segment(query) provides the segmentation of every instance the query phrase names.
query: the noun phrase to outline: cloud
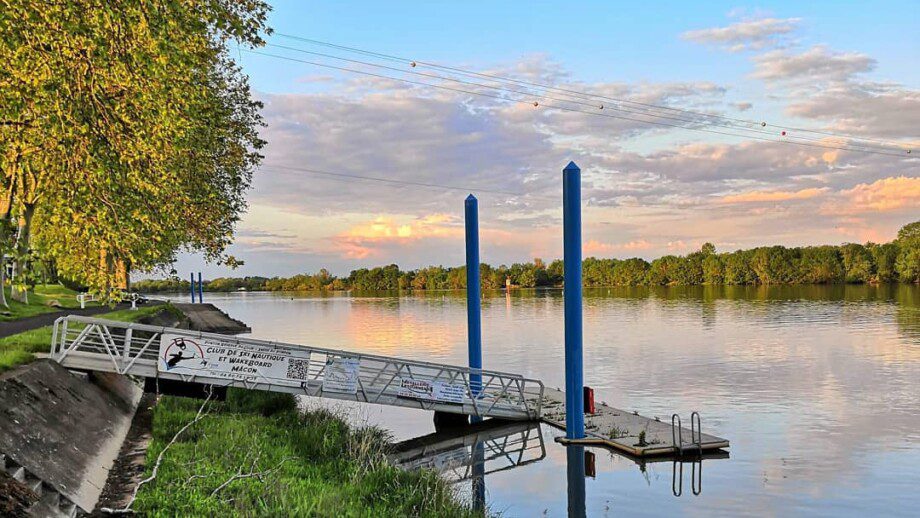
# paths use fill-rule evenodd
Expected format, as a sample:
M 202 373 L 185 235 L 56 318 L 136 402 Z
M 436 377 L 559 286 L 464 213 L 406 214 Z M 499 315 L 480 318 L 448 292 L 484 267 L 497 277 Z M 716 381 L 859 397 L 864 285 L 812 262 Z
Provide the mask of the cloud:
M 901 85 L 869 83 L 855 83 L 849 82 L 821 90 L 811 95 L 800 97 L 786 108 L 786 113 L 792 116 L 825 121 L 825 130 L 892 138 L 909 137 L 903 144 L 906 148 L 912 139 L 914 149 L 920 141 L 917 121 L 920 121 L 920 91 L 910 89 Z
M 828 209 L 834 211 L 844 211 L 848 213 L 883 212 L 889 212 L 907 209 L 916 213 L 920 207 L 920 177 L 912 177 L 900 176 L 884 178 L 868 184 L 864 183 L 843 191 L 840 194 L 841 201 Z
M 601 256 L 613 254 L 617 252 L 628 251 L 643 251 L 653 248 L 653 244 L 643 239 L 634 240 L 623 243 L 606 243 L 593 239 L 589 239 L 583 243 L 583 254 L 586 256 Z
M 822 45 L 817 45 L 796 55 L 782 50 L 770 51 L 753 58 L 755 68 L 751 77 L 769 82 L 805 82 L 809 83 L 831 81 L 846 81 L 856 74 L 868 72 L 875 68 L 876 60 L 865 54 L 855 52 L 843 53 L 835 52 Z
M 796 191 L 753 191 L 731 195 L 725 195 L 718 200 L 723 203 L 745 203 L 774 202 L 809 199 L 822 195 L 827 192 L 828 188 L 809 188 Z
M 378 256 L 382 248 L 394 243 L 403 245 L 412 241 L 436 238 L 455 238 L 463 235 L 464 230 L 457 223 L 457 219 L 453 216 L 445 214 L 432 214 L 406 222 L 398 222 L 393 217 L 385 216 L 380 216 L 371 221 L 354 226 L 333 238 L 333 245 L 344 257 L 361 259 L 371 256 Z
M 555 258 L 561 256 L 561 169 L 570 159 L 582 166 L 586 250 L 601 255 L 628 254 L 649 258 L 674 251 L 683 253 L 704 242 L 730 243 L 739 248 L 772 243 L 813 244 L 816 236 L 845 235 L 839 214 L 821 212 L 823 204 L 847 202 L 841 192 L 885 178 L 904 176 L 913 162 L 891 157 L 706 135 L 631 121 L 566 112 L 378 81 L 337 79 L 335 83 L 318 85 L 318 91 L 296 94 L 258 94 L 265 103 L 265 166 L 257 172 L 250 197 L 251 211 L 244 217 L 233 253 L 245 261 L 248 274 L 305 271 L 322 265 L 342 274 L 353 268 L 396 262 L 407 268 L 436 264 L 463 264 L 462 213 L 466 191 L 367 181 L 272 167 L 280 165 L 403 181 L 465 187 L 479 196 L 483 261 L 509 264 L 533 257 Z M 904 86 L 855 84 L 851 81 L 829 86 L 813 95 L 792 97 L 796 116 L 825 121 L 828 126 L 864 122 L 866 128 L 882 127 L 890 116 L 893 138 L 909 137 L 916 92 Z M 730 104 L 723 85 L 707 82 L 583 84 L 572 82 L 565 70 L 542 56 L 496 72 L 539 78 L 565 88 L 638 101 L 720 113 L 722 109 L 743 109 Z M 860 212 L 865 228 L 888 236 L 904 223 L 906 207 L 890 212 Z M 860 95 L 878 97 L 886 106 L 875 120 L 862 113 L 861 98 L 867 104 L 877 101 Z M 481 192 L 476 189 L 523 193 L 519 196 Z M 276 250 L 278 267 L 268 252 Z M 853 122 L 840 117 L 853 112 Z
M 697 43 L 718 45 L 731 52 L 739 52 L 745 50 L 756 50 L 775 46 L 781 43 L 782 37 L 793 32 L 798 28 L 800 18 L 788 18 L 784 19 L 770 18 L 738 22 L 725 27 L 720 27 L 687 31 L 680 35 L 683 39 Z
M 738 111 L 747 111 L 753 108 L 753 104 L 750 102 L 736 102 L 731 105 Z

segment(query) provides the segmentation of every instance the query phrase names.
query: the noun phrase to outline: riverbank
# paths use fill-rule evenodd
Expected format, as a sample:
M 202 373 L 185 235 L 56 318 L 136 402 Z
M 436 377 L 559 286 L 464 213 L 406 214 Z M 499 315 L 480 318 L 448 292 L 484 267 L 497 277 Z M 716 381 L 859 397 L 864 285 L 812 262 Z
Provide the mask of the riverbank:
M 449 485 L 432 472 L 408 472 L 388 464 L 385 455 L 389 444 L 386 432 L 375 428 L 352 428 L 341 418 L 325 410 L 299 411 L 294 396 L 230 389 L 226 401 L 208 401 L 162 396 L 153 410 L 153 440 L 147 452 L 145 477 L 149 477 L 159 455 L 172 442 L 162 459 L 155 481 L 141 487 L 133 508 L 144 515 L 157 516 L 285 515 L 299 516 L 478 516 L 469 507 L 459 501 Z M 182 428 L 195 420 L 200 410 L 203 417 L 181 433 Z
M 52 334 L 52 325 L 46 325 L 0 338 L 0 373 L 30 362 L 36 358 L 36 353 L 47 353 L 50 349 Z M 139 308 L 135 310 L 126 309 L 97 314 L 93 315 L 99 318 L 129 322 L 135 322 L 150 318 L 163 311 L 176 311 L 169 305 L 152 305 Z M 15 323 L 7 323 L 3 325 L 11 326 Z
M 58 284 L 36 285 L 28 294 L 29 303 L 25 304 L 12 299 L 10 286 L 5 286 L 4 290 L 8 308 L 0 307 L 0 323 L 15 322 L 25 318 L 43 314 L 56 312 L 62 309 L 80 308 L 77 292 Z M 98 303 L 92 302 L 87 306 L 98 306 Z

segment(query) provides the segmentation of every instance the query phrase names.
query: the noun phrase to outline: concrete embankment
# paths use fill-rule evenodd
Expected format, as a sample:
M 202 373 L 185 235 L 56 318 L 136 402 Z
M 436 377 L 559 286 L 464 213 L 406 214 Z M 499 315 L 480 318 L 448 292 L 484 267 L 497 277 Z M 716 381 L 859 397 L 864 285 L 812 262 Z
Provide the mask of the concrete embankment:
M 0 449 L 6 471 L 48 503 L 54 503 L 61 514 L 70 515 L 78 508 L 84 511 L 92 510 L 105 484 L 109 469 L 115 460 L 129 428 L 141 393 L 140 387 L 126 377 L 104 373 L 92 374 L 85 377 L 72 373 L 51 360 L 40 360 L 0 376 Z
M 118 473 L 142 457 L 147 444 L 141 437 L 151 428 L 149 422 L 141 427 L 134 418 L 143 391 L 139 383 L 125 376 L 108 373 L 74 373 L 49 360 L 40 360 L 0 375 L 0 474 L 0 515 L 72 516 L 94 511 L 102 496 L 111 501 L 118 501 L 121 489 L 113 486 L 113 482 L 132 488 L 137 479 Z M 164 311 L 143 323 L 176 327 L 207 324 L 207 315 L 198 319 L 178 318 L 173 312 Z M 124 461 L 127 453 L 134 453 L 129 463 Z M 211 305 L 211 311 L 230 319 Z M 197 313 L 208 314 L 202 307 Z

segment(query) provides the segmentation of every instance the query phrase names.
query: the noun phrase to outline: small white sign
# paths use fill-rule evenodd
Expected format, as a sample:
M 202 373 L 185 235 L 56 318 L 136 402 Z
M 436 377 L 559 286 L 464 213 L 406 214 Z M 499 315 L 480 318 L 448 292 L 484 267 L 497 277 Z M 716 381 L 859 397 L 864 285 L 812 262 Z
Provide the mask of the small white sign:
M 356 394 L 358 385 L 358 378 L 360 371 L 360 363 L 358 358 L 349 358 L 337 357 L 327 359 L 323 382 L 323 391 Z
M 171 334 L 162 334 L 160 341 L 160 348 L 158 362 L 158 371 L 186 375 L 195 375 L 242 381 L 267 381 L 298 386 L 307 380 L 310 355 L 309 351 L 297 352 L 279 351 L 272 347 L 249 344 L 242 345 L 209 338 L 196 338 Z
M 462 403 L 466 393 L 466 389 L 465 385 L 451 384 L 441 381 L 418 380 L 409 378 L 401 378 L 398 396 L 403 397 L 443 402 L 454 403 Z

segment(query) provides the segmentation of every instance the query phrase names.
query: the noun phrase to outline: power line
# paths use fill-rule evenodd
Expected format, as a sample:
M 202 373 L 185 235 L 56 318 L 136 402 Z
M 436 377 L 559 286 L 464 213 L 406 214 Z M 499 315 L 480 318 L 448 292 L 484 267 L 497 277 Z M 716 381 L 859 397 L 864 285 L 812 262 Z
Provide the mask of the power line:
M 610 114 L 591 112 L 555 105 L 534 103 L 535 106 L 542 106 L 546 108 L 636 122 L 661 126 L 709 133 L 740 138 L 745 138 L 778 143 L 784 143 L 817 148 L 868 153 L 889 156 L 902 157 L 902 154 L 839 146 L 828 145 L 790 140 L 778 140 L 774 138 L 760 137 L 753 135 L 718 131 L 704 128 L 690 127 L 658 121 L 641 119 Z M 532 104 L 528 101 L 507 98 L 503 96 L 468 90 L 443 85 L 439 85 L 344 67 L 334 65 L 252 50 L 244 48 L 246 52 L 267 57 L 317 66 L 342 71 L 386 79 L 473 95 L 491 98 L 503 101 Z
M 413 68 L 419 65 L 451 72 L 467 76 L 473 76 L 509 83 L 514 83 L 567 94 L 585 99 L 600 99 L 640 106 L 650 109 L 663 110 L 688 114 L 701 117 L 726 120 L 744 124 L 817 134 L 834 137 L 880 143 L 885 146 L 903 149 L 903 144 L 870 137 L 865 137 L 842 133 L 834 133 L 820 130 L 773 124 L 764 122 L 713 114 L 613 97 L 597 94 L 592 94 L 541 83 L 468 70 L 460 68 L 386 54 L 283 33 L 273 33 L 278 36 L 302 42 L 379 58 L 406 64 L 410 64 Z
M 605 105 L 576 100 L 566 99 L 551 96 L 535 94 L 525 91 L 501 87 L 470 81 L 410 70 L 406 70 L 395 67 L 323 53 L 282 45 L 268 43 L 267 46 L 334 59 L 356 64 L 381 68 L 404 74 L 409 74 L 485 88 L 543 99 L 547 99 L 559 102 L 576 104 L 594 109 L 604 109 Z M 704 121 L 642 112 L 629 109 L 607 106 L 608 109 L 634 114 L 683 122 L 690 124 L 700 124 Z M 713 123 L 712 125 L 725 128 L 774 136 L 775 132 L 762 130 L 754 128 L 742 128 Z M 815 142 L 824 142 L 826 139 L 800 136 L 789 136 L 790 139 L 798 139 Z M 852 149 L 863 150 L 857 147 Z
M 287 166 L 270 164 L 266 164 L 261 168 L 277 169 L 314 174 L 332 177 L 333 179 L 370 181 L 389 184 L 430 188 L 462 191 L 470 193 L 478 192 L 510 196 L 518 198 L 531 197 L 542 197 L 530 194 L 486 188 L 473 188 L 460 186 L 430 183 L 394 179 L 361 175 L 339 172 L 334 172 L 310 168 Z

